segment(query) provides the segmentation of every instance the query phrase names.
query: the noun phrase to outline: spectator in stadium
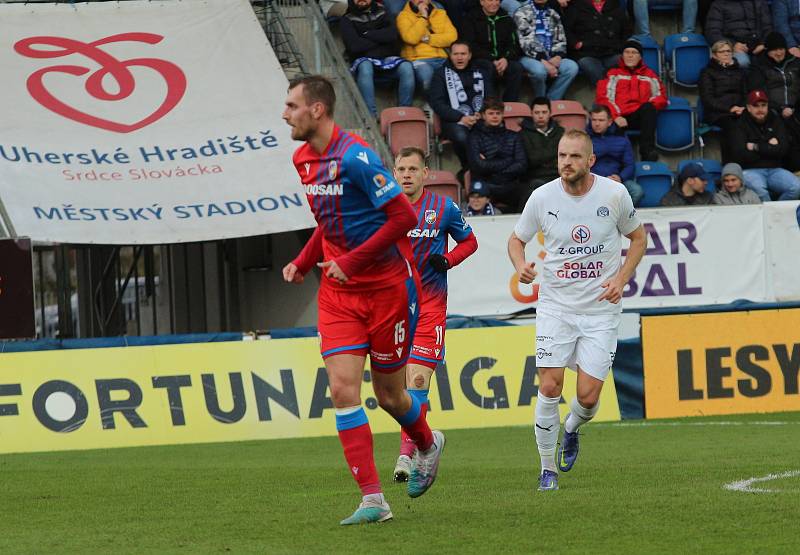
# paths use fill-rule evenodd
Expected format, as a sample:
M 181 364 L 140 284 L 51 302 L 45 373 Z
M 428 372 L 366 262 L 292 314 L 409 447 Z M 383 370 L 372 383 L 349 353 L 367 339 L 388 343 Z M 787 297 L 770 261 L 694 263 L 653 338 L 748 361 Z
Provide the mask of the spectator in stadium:
M 800 124 L 795 113 L 800 97 L 800 60 L 787 52 L 787 44 L 783 35 L 777 32 L 771 32 L 765 40 L 765 52 L 758 56 L 751 66 L 748 78 L 749 90 L 763 89 L 768 95 L 770 110 L 780 115 L 793 145 L 800 145 Z M 793 171 L 800 169 L 800 148 L 790 148 L 784 161 L 784 167 Z
M 520 46 L 524 55 L 519 61 L 530 76 L 534 96 L 546 96 L 552 100 L 558 100 L 563 98 L 569 86 L 575 78 L 579 70 L 577 63 L 567 57 L 567 47 L 565 30 L 558 11 L 548 6 L 547 0 L 533 0 L 517 10 L 514 15 Z
M 615 123 L 620 130 L 636 129 L 640 130 L 639 143 L 640 158 L 644 161 L 656 161 L 659 155 L 655 149 L 655 139 L 657 112 L 667 106 L 667 99 L 665 87 L 655 72 L 646 66 L 642 60 L 642 46 L 638 41 L 630 40 L 624 44 L 618 67 L 609 70 L 606 77 L 597 84 L 596 104 L 607 106 L 612 114 Z
M 705 34 L 709 45 L 726 38 L 734 44 L 734 56 L 738 61 L 741 68 L 748 68 L 751 56 L 760 54 L 764 49 L 764 41 L 766 37 L 773 29 L 771 15 L 766 0 L 714 0 L 709 10 L 705 24 Z
M 728 163 L 722 169 L 721 177 L 718 186 L 718 190 L 714 196 L 716 204 L 724 205 L 760 204 L 762 201 L 755 192 L 745 187 L 743 170 L 739 164 L 733 163 Z
M 468 43 L 458 40 L 451 45 L 449 59 L 444 65 L 435 71 L 429 94 L 429 103 L 441 120 L 441 136 L 452 141 L 454 149 L 462 167 L 459 173 L 461 178 L 468 167 L 467 152 L 467 140 L 470 129 L 476 124 L 480 117 L 479 113 L 483 105 L 486 94 L 486 78 L 482 71 L 471 63 L 471 51 Z
M 722 151 L 729 157 L 723 162 L 737 162 L 744 170 L 744 182 L 765 202 L 769 201 L 771 193 L 778 196 L 778 200 L 793 200 L 800 197 L 800 179 L 780 165 L 790 146 L 789 136 L 780 116 L 769 111 L 768 96 L 764 90 L 754 90 L 749 93 L 747 99 L 746 112 L 729 126 L 728 131 L 724 136 L 727 147 Z
M 590 111 L 590 122 L 587 131 L 592 141 L 596 161 L 592 167 L 592 173 L 608 178 L 621 183 L 625 186 L 632 199 L 634 206 L 638 206 L 644 194 L 642 187 L 634 180 L 635 164 L 632 146 L 628 138 L 623 134 L 619 132 L 612 120 L 611 113 L 607 106 L 599 105 L 594 105 Z
M 564 24 L 567 38 L 569 58 L 577 61 L 580 70 L 589 80 L 593 88 L 604 78 L 606 71 L 616 66 L 624 43 L 631 34 L 631 24 L 625 9 L 618 0 L 571 0 L 564 11 Z
M 648 7 L 648 0 L 633 0 L 633 9 L 636 32 L 637 35 L 646 36 L 650 36 L 649 14 Z M 682 0 L 682 18 L 681 33 L 694 33 L 697 18 L 698 4 L 698 0 Z
M 472 181 L 469 191 L 468 202 L 464 210 L 465 216 L 491 216 L 503 214 L 502 212 L 493 205 L 489 196 L 489 187 L 481 181 Z
M 704 117 L 705 123 L 725 127 L 731 119 L 738 118 L 745 110 L 746 82 L 746 74 L 740 67 L 738 62 L 733 56 L 733 44 L 725 38 L 711 45 L 711 58 L 708 65 L 701 73 L 699 81 L 699 92 L 704 108 Z
M 397 83 L 398 106 L 408 106 L 412 104 L 414 92 L 414 69 L 412 63 L 399 57 L 398 34 L 394 22 L 381 4 L 370 0 L 349 0 L 348 10 L 340 21 L 340 30 L 347 54 L 351 62 L 350 69 L 356 80 L 358 87 L 371 114 L 377 118 L 375 91 L 375 84 L 385 85 Z
M 489 187 L 489 195 L 495 204 L 510 208 L 509 212 L 513 212 L 528 199 L 521 196 L 526 192 L 519 182 L 527 168 L 527 161 L 519 133 L 506 129 L 504 122 L 504 103 L 495 97 L 487 97 L 481 111 L 481 118 L 475 125 L 469 134 L 468 143 L 468 154 L 472 180 L 481 181 Z
M 564 129 L 551 117 L 551 106 L 549 98 L 541 96 L 534 99 L 532 103 L 532 120 L 523 120 L 520 133 L 526 155 L 528 170 L 525 179 L 527 186 L 524 196 L 527 197 L 529 192 L 552 180 L 558 178 L 557 155 L 559 142 L 564 133 Z
M 507 102 L 519 100 L 524 70 L 519 60 L 520 52 L 517 43 L 517 35 L 513 18 L 500 7 L 500 0 L 480 0 L 480 4 L 473 7 L 463 21 L 459 38 L 472 46 L 473 62 L 484 74 L 488 81 L 487 88 L 493 96 L 498 89 L 496 85 L 498 81 L 503 80 L 505 87 L 502 99 Z
M 427 98 L 434 71 L 443 65 L 447 59 L 446 49 L 457 39 L 457 32 L 450 20 L 446 11 L 433 5 L 430 0 L 409 0 L 401 12 L 397 15 L 396 22 L 397 29 L 403 44 L 401 48 L 401 56 L 412 62 L 416 79 L 417 89 Z
M 771 4 L 772 14 L 772 18 L 775 30 L 783 35 L 786 41 L 789 54 L 800 59 L 800 2 L 793 0 L 772 0 Z
M 690 163 L 685 166 L 676 178 L 672 188 L 665 194 L 661 201 L 661 206 L 691 206 L 716 204 L 713 194 L 706 189 L 709 178 L 702 165 L 695 163 Z

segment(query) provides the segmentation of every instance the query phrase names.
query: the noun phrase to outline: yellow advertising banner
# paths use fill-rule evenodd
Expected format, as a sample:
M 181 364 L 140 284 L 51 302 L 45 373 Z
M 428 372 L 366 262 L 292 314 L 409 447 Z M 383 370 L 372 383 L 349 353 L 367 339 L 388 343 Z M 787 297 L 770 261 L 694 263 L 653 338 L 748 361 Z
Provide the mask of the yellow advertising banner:
M 316 338 L 33 352 L 0 355 L 0 453 L 62 450 L 336 435 L 335 424 L 329 389 Z M 453 330 L 447 336 L 448 365 L 438 369 L 433 381 L 429 419 L 433 427 L 448 429 L 532 424 L 538 384 L 533 325 Z M 400 431 L 397 423 L 377 407 L 369 381 L 365 381 L 362 394 L 373 432 Z M 602 395 L 598 420 L 618 420 L 620 416 L 613 379 L 609 377 Z M 567 372 L 563 396 L 566 401 L 575 394 L 575 373 Z M 568 406 L 561 403 L 562 419 Z
M 798 391 L 798 375 L 800 371 L 800 309 L 785 309 L 741 312 L 642 317 L 642 334 L 646 417 L 651 418 L 787 411 L 800 410 L 800 395 Z

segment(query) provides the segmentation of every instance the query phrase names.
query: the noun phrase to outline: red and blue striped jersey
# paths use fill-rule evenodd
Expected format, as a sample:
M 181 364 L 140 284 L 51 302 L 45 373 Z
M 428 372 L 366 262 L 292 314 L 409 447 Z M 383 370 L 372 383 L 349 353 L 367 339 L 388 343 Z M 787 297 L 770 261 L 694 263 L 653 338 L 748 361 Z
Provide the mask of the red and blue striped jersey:
M 428 265 L 428 259 L 433 254 L 444 255 L 447 251 L 448 234 L 457 242 L 462 242 L 472 233 L 472 229 L 465 220 L 461 211 L 451 199 L 425 190 L 420 198 L 411 205 L 417 216 L 417 227 L 407 233 L 410 238 L 414 256 L 414 263 L 421 277 L 422 286 L 421 303 L 440 300 L 446 308 L 447 288 L 447 280 L 446 273 L 438 272 Z
M 317 154 L 307 142 L 295 151 L 293 161 L 303 184 L 310 207 L 323 234 L 322 241 L 324 260 L 332 260 L 349 252 L 365 242 L 387 221 L 387 215 L 380 209 L 392 199 L 402 194 L 402 189 L 383 165 L 379 157 L 362 138 L 344 131 L 335 125 L 330 142 L 322 154 Z M 407 238 L 403 238 L 361 273 L 352 277 L 343 285 L 323 274 L 323 279 L 329 286 L 348 289 L 359 288 L 366 289 L 389 286 L 405 280 L 410 274 L 411 247 Z

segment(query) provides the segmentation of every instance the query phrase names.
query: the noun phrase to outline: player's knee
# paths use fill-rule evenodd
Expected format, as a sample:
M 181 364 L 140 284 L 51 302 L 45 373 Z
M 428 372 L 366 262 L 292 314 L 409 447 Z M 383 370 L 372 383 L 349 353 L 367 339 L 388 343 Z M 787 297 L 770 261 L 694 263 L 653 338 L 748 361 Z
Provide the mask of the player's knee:
M 558 382 L 554 381 L 548 381 L 540 383 L 539 390 L 544 396 L 552 398 L 556 397 L 560 397 L 562 389 L 562 384 Z
M 595 407 L 599 400 L 599 392 L 590 392 L 578 393 L 577 398 L 580 405 L 587 409 L 591 409 Z
M 413 371 L 409 377 L 408 384 L 409 389 L 425 390 L 429 389 L 430 380 L 433 370 L 425 369 L 429 371 L 419 370 Z
M 344 407 L 360 405 L 361 401 L 360 396 L 360 387 L 350 384 L 333 380 L 330 384 L 331 399 L 335 407 Z
M 399 414 L 402 410 L 404 401 L 403 392 L 402 390 L 398 391 L 391 391 L 383 389 L 380 392 L 376 391 L 376 395 L 379 406 L 385 411 L 392 415 Z

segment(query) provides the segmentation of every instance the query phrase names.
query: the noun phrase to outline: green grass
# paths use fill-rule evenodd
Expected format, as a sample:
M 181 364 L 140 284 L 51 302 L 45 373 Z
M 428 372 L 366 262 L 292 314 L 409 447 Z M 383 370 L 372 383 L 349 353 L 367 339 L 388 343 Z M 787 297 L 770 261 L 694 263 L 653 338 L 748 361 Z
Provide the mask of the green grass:
M 506 428 L 450 431 L 438 483 L 423 497 L 410 501 L 403 487 L 389 482 L 398 441 L 395 435 L 376 435 L 376 457 L 395 520 L 387 524 L 342 528 L 337 523 L 356 507 L 360 497 L 344 463 L 337 438 L 273 441 L 0 456 L 0 553 L 397 553 L 637 553 L 797 553 L 800 476 L 759 485 L 782 490 L 770 495 L 724 491 L 723 483 L 800 469 L 800 413 L 781 414 L 688 419 L 672 427 L 666 420 L 637 425 L 590 424 L 584 430 L 580 458 L 572 471 L 561 476 L 561 491 L 543 494 L 535 492 L 538 464 L 531 428 Z M 715 421 L 736 421 L 742 425 L 692 425 Z M 780 425 L 759 425 L 763 421 L 786 422 Z

